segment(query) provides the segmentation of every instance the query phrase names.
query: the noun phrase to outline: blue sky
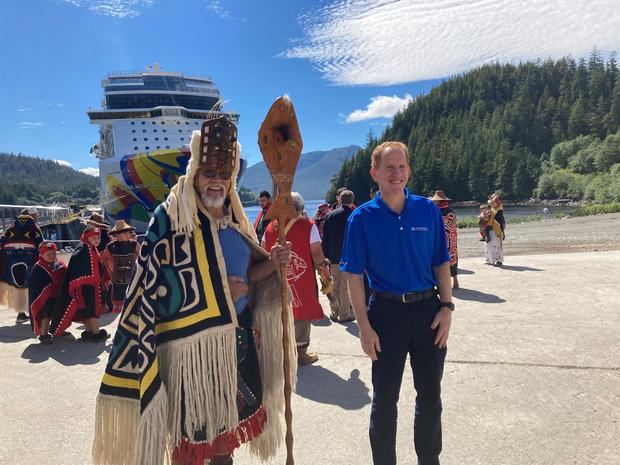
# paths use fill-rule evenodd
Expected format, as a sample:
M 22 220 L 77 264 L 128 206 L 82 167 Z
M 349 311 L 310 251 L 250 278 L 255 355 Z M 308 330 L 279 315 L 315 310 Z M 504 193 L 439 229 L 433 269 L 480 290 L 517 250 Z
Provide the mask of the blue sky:
M 77 169 L 96 167 L 98 162 L 88 154 L 90 146 L 98 141 L 97 127 L 89 124 L 86 109 L 101 107 L 101 79 L 110 71 L 139 70 L 156 62 L 165 70 L 212 76 L 228 102 L 228 107 L 241 113 L 239 132 L 244 152 L 252 165 L 261 159 L 255 136 L 266 112 L 275 97 L 287 93 L 295 104 L 304 141 L 304 151 L 321 150 L 352 144 L 363 145 L 369 130 L 379 134 L 397 109 L 410 99 L 429 90 L 444 78 L 490 61 L 515 62 L 524 59 L 565 55 L 584 56 L 596 45 L 605 53 L 620 48 L 620 21 L 615 0 L 574 0 L 570 2 L 531 0 L 482 2 L 471 0 L 262 0 L 24 0 L 1 3 L 0 15 L 0 151 L 16 152 L 64 161 Z

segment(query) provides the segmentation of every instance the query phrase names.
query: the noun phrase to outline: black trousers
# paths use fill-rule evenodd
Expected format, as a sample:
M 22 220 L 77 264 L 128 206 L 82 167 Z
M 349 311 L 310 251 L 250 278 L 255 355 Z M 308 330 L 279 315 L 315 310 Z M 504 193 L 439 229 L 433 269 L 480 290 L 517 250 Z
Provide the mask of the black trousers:
M 409 354 L 416 394 L 414 424 L 414 443 L 419 465 L 439 465 L 439 456 L 442 446 L 441 415 L 442 410 L 441 397 L 441 382 L 446 352 L 446 348 L 440 349 L 433 344 L 437 331 L 430 328 L 436 314 L 439 310 L 439 299 L 435 296 L 416 303 L 404 303 L 372 295 L 369 304 L 368 316 L 371 325 L 379 337 L 381 348 L 378 359 L 372 363 L 373 397 L 371 411 L 369 433 L 374 465 L 396 465 L 397 404 L 406 360 Z

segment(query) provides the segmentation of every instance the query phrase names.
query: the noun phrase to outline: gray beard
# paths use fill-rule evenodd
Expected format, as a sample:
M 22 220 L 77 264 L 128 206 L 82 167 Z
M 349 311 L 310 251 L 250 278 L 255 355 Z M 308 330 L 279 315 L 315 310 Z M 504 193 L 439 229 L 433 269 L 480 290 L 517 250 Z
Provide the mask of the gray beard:
M 208 195 L 206 188 L 200 195 L 201 202 L 205 208 L 221 208 L 224 204 L 226 197 L 225 195 L 215 197 Z

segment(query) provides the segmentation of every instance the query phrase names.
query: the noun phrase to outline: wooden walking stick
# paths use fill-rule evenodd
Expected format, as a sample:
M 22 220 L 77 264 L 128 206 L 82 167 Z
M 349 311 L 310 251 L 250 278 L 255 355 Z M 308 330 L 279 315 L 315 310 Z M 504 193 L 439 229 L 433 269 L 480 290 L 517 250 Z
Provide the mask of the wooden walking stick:
M 275 100 L 267 114 L 258 133 L 258 143 L 265 162 L 277 191 L 276 199 L 268 211 L 265 218 L 270 220 L 277 219 L 279 228 L 278 243 L 282 245 L 286 244 L 285 229 L 286 221 L 296 216 L 296 211 L 292 201 L 291 190 L 297 165 L 303 145 L 294 108 L 288 96 L 283 96 Z M 290 373 L 289 346 L 291 338 L 289 331 L 289 322 L 292 317 L 288 303 L 289 298 L 288 293 L 286 265 L 280 265 L 283 336 L 283 357 L 286 434 L 285 440 L 287 451 L 286 465 L 294 465 L 291 399 L 292 393 Z

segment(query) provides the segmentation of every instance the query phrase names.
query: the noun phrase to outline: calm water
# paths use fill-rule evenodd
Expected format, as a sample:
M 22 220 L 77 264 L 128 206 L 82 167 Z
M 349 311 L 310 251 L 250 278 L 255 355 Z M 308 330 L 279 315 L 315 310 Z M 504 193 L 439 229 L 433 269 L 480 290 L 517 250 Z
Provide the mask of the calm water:
M 569 213 L 574 210 L 574 207 L 566 206 L 554 206 L 535 205 L 531 206 L 506 206 L 503 211 L 507 217 L 520 217 L 534 215 L 547 216 L 552 217 L 557 214 Z M 479 212 L 479 208 L 471 208 L 454 208 L 456 215 L 462 218 L 467 217 L 478 216 Z M 309 217 L 312 217 L 319 205 L 326 202 L 323 200 L 309 200 L 305 202 L 305 208 Z M 253 223 L 258 214 L 259 210 L 258 206 L 244 207 L 252 223 Z M 547 213 L 542 210 L 545 208 L 549 209 Z

